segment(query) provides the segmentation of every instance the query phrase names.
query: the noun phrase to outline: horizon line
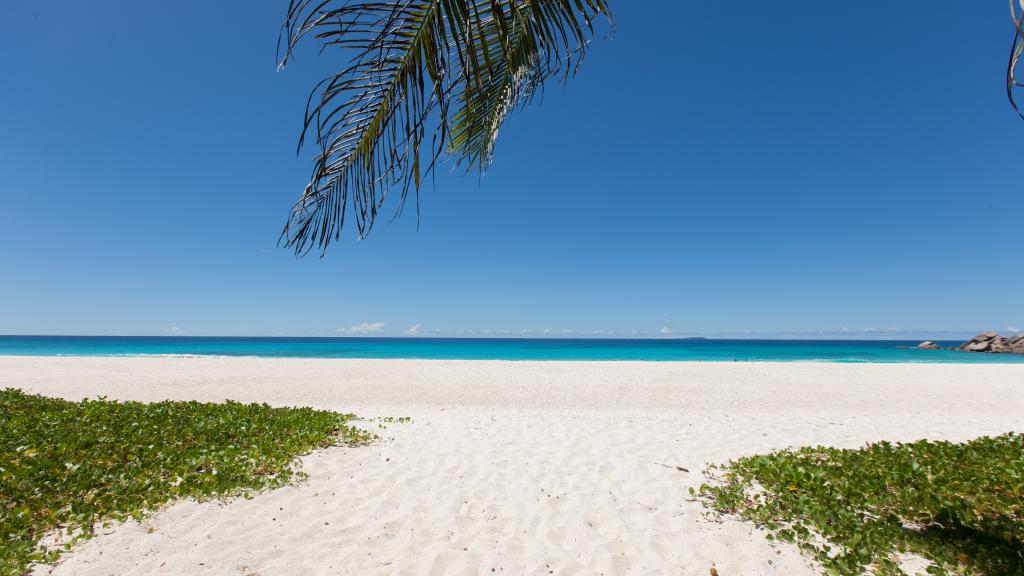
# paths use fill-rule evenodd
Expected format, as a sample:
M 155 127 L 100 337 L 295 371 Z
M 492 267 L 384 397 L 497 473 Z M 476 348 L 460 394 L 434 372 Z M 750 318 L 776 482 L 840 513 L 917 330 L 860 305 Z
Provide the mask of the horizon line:
M 358 340 L 430 340 L 434 339 L 465 340 L 657 340 L 664 341 L 764 340 L 877 341 L 915 341 L 926 340 L 953 341 L 968 338 L 986 331 L 937 330 L 933 331 L 868 332 L 758 333 L 722 333 L 711 335 L 671 335 L 652 333 L 626 334 L 609 333 L 599 334 L 578 333 L 560 334 L 522 333 L 482 334 L 437 333 L 413 334 L 349 334 L 327 335 L 265 334 L 257 335 L 217 334 L 95 334 L 88 333 L 62 334 L 0 334 L 0 338 L 144 338 L 189 339 L 215 338 L 230 339 L 289 339 Z M 934 336 L 921 336 L 930 332 Z

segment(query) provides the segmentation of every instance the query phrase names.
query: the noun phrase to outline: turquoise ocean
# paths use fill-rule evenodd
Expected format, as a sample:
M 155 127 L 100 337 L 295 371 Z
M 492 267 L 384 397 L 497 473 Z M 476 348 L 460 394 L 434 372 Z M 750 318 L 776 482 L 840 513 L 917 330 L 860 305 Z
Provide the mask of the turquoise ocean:
M 910 362 L 931 363 L 1024 363 L 1024 356 L 982 354 L 943 350 L 918 350 L 910 348 L 918 341 L 662 339 L 385 338 L 168 337 L 30 336 L 0 336 L 0 355 L 49 356 L 244 356 L 281 358 L 456 359 L 476 360 L 593 360 L 696 361 L 799 361 L 882 363 Z M 938 342 L 951 348 L 960 342 Z

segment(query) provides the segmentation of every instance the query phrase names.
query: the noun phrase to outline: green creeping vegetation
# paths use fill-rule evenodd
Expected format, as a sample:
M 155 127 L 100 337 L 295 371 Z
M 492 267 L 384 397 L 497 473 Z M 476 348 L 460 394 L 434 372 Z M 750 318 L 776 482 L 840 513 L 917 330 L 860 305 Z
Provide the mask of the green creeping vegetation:
M 142 403 L 109 401 L 104 399 L 69 402 L 8 389 L 0 392 L 0 576 L 24 574 L 31 562 L 54 562 L 60 551 L 41 545 L 40 538 L 58 529 L 66 534 L 64 549 L 78 539 L 90 537 L 97 523 L 138 518 L 178 498 L 206 499 L 231 496 L 245 496 L 301 478 L 297 457 L 318 448 L 342 444 L 357 445 L 371 441 L 375 436 L 348 425 L 354 416 L 303 408 L 273 408 L 265 404 L 177 402 Z
M 920 555 L 933 563 L 927 570 L 932 574 L 1008 576 L 1024 574 L 1024 436 L 1012 433 L 993 438 L 984 437 L 965 443 L 922 441 L 907 444 L 879 442 L 854 451 L 820 447 L 795 449 L 743 458 L 723 466 L 712 466 L 705 474 L 713 481 L 695 492 L 718 514 L 734 514 L 769 531 L 769 537 L 795 543 L 818 559 L 828 575 L 902 574 L 893 555 L 899 551 Z

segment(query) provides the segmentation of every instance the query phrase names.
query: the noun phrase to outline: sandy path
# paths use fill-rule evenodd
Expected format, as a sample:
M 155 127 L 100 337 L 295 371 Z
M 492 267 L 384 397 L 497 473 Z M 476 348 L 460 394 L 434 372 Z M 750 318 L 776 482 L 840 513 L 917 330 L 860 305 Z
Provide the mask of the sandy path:
M 713 562 L 721 575 L 816 574 L 812 566 L 789 547 L 772 545 L 745 524 L 707 522 L 698 503 L 688 501 L 687 487 L 699 485 L 703 464 L 796 444 L 821 443 L 851 447 L 873 439 L 966 438 L 1024 428 L 1024 365 L 878 365 L 737 363 L 650 363 L 488 362 L 183 358 L 0 358 L 0 384 L 67 398 L 102 395 L 135 400 L 181 399 L 262 401 L 355 411 L 364 416 L 412 416 L 412 424 L 390 424 L 381 433 L 390 439 L 368 448 L 326 450 L 305 458 L 309 482 L 226 504 L 184 502 L 173 506 L 144 523 L 119 525 L 77 548 L 55 567 L 41 567 L 37 573 L 88 575 L 131 574 L 607 574 L 706 575 Z M 659 463 L 688 467 L 688 474 Z

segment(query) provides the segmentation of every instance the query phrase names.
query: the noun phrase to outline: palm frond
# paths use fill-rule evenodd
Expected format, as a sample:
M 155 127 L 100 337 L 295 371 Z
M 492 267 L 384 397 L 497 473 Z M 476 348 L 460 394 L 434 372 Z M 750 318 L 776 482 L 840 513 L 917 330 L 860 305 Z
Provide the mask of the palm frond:
M 1014 0 L 1009 1 L 1011 15 L 1015 28 L 1007 72 L 1007 96 L 1015 111 L 1024 119 L 1024 113 L 1016 98 L 1017 89 L 1024 88 L 1024 82 L 1017 79 L 1017 68 L 1024 49 L 1024 0 L 1018 0 L 1021 12 L 1018 16 Z
M 397 216 L 411 191 L 418 195 L 421 184 L 441 160 L 450 159 L 456 164 L 465 163 L 468 170 L 483 170 L 490 163 L 499 128 L 511 112 L 529 102 L 548 78 L 559 74 L 563 80 L 576 71 L 592 33 L 594 18 L 611 18 L 605 0 L 402 0 L 387 2 L 340 0 L 291 0 L 282 33 L 284 67 L 303 38 L 313 37 L 325 52 L 339 49 L 347 58 L 345 66 L 313 87 L 308 102 L 298 149 L 309 139 L 319 148 L 310 180 L 292 211 L 280 238 L 300 256 L 317 246 L 322 251 L 339 238 L 350 211 L 360 238 L 370 232 L 390 192 L 398 191 Z

